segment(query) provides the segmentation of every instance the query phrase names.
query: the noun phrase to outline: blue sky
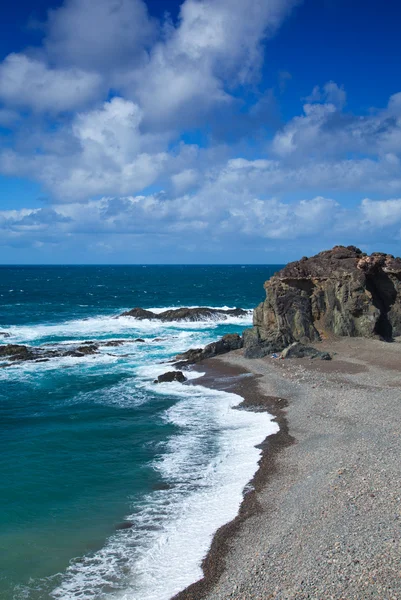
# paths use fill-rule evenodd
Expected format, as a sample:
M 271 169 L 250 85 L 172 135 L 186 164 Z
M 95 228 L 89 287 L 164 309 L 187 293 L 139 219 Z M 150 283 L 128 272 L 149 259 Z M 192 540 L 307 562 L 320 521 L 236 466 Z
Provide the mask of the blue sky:
M 147 0 L 68 0 L 53 2 L 21 0 L 2 9 L 0 48 L 0 263 L 279 263 L 320 251 L 337 243 L 358 245 L 367 251 L 379 250 L 401 255 L 401 43 L 399 33 L 401 4 L 363 0 L 188 0 L 182 2 Z

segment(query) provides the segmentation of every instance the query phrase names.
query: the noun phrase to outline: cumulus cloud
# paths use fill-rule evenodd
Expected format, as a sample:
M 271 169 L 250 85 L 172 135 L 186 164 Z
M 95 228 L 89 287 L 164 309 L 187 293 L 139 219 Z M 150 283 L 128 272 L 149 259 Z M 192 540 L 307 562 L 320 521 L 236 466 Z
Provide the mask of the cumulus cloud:
M 316 86 L 314 87 L 310 96 L 306 97 L 306 100 L 311 103 L 316 102 L 322 102 L 332 104 L 341 110 L 345 106 L 346 102 L 346 93 L 343 86 L 338 86 L 337 82 L 330 81 L 322 86 Z
M 276 135 L 272 143 L 272 151 L 279 156 L 286 157 L 325 156 L 343 156 L 352 152 L 370 156 L 382 156 L 389 155 L 389 160 L 401 152 L 401 98 L 398 93 L 390 97 L 388 106 L 384 109 L 368 115 L 353 115 L 341 111 L 341 103 L 334 104 L 332 96 L 338 94 L 339 88 L 331 89 L 336 85 L 330 82 L 331 92 L 321 96 L 319 88 L 315 88 L 310 100 L 314 97 L 314 103 L 308 103 L 303 106 L 304 115 L 293 117 Z
M 7 106 L 23 108 L 31 108 L 35 111 L 48 111 L 54 113 L 77 109 L 97 98 L 101 89 L 102 83 L 100 75 L 83 71 L 77 68 L 54 69 L 49 67 L 42 61 L 28 57 L 24 54 L 13 54 L 7 56 L 5 60 L 0 65 L 0 98 Z
M 401 223 L 401 199 L 394 199 L 375 201 L 365 198 L 361 204 L 361 211 L 364 222 L 368 225 L 375 228 L 377 227 L 382 228 L 395 226 L 398 230 Z
M 239 90 L 256 90 L 267 37 L 272 36 L 298 1 L 184 0 L 176 23 L 153 21 L 143 0 L 66 0 L 60 8 L 50 11 L 42 48 L 8 56 L 0 65 L 0 125 L 14 126 L 14 133 L 0 141 L 0 173 L 37 179 L 49 195 L 52 207 L 0 213 L 3 239 L 17 243 L 22 239 L 56 244 L 58 235 L 159 235 L 190 247 L 194 239 L 211 240 L 230 239 L 291 240 L 331 231 L 344 236 L 351 227 L 367 236 L 374 224 L 396 236 L 398 219 L 401 188 L 401 92 L 390 97 L 387 107 L 365 114 L 353 114 L 347 110 L 345 88 L 332 81 L 314 87 L 301 112 L 277 128 L 273 136 L 266 136 L 267 123 L 272 123 L 276 100 L 271 90 L 260 90 L 252 107 L 241 104 Z M 356 210 L 345 210 L 337 196 L 343 192 L 396 200 L 363 200 Z M 230 139 L 230 128 L 246 132 L 253 122 L 260 135 L 256 145 Z M 187 131 L 207 133 L 202 143 L 185 143 Z M 281 83 L 291 76 L 282 72 Z M 243 115 L 233 118 L 242 105 Z
M 66 0 L 61 7 L 50 11 L 47 26 L 47 35 L 44 46 L 46 52 L 52 62 L 58 65 L 102 72 L 115 68 L 119 69 L 128 64 L 132 66 L 145 58 L 144 52 L 157 33 L 156 22 L 149 17 L 146 4 L 141 0 Z
M 0 211 L 0 228 L 2 244 L 36 247 L 36 243 L 56 245 L 72 239 L 92 247 L 102 243 L 112 249 L 108 242 L 124 234 L 123 239 L 130 240 L 124 250 L 129 251 L 134 235 L 142 239 L 149 235 L 162 241 L 163 247 L 171 247 L 178 251 L 196 250 L 197 245 L 207 238 L 210 246 L 235 243 L 234 252 L 241 252 L 251 243 L 259 247 L 266 243 L 291 243 L 297 240 L 310 244 L 311 239 L 319 239 L 321 244 L 329 246 L 339 241 L 350 243 L 362 238 L 368 243 L 381 239 L 398 241 L 400 237 L 401 217 L 401 199 L 377 201 L 365 199 L 354 209 L 345 209 L 336 200 L 320 196 L 295 202 L 285 202 L 275 198 L 263 199 L 249 196 L 238 198 L 236 205 L 229 201 L 225 205 L 209 203 L 205 204 L 206 195 L 212 192 L 203 190 L 198 195 L 169 198 L 164 194 L 153 194 L 146 196 L 107 197 L 91 201 L 84 205 L 76 203 L 61 205 L 54 209 L 25 209 L 18 211 Z M 102 241 L 94 241 L 100 233 Z

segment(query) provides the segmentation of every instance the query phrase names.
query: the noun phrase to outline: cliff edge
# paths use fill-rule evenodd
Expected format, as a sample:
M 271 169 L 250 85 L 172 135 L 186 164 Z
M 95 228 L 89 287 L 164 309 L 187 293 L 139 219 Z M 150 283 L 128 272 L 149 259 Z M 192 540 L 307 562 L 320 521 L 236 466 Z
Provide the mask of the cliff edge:
M 244 332 L 244 356 L 251 358 L 261 357 L 273 352 L 279 352 L 295 341 L 312 342 L 328 336 L 374 337 L 389 341 L 401 334 L 401 259 L 382 253 L 373 253 L 369 256 L 354 246 L 336 246 L 330 250 L 321 252 L 315 256 L 290 263 L 265 283 L 266 299 L 254 310 L 253 327 Z

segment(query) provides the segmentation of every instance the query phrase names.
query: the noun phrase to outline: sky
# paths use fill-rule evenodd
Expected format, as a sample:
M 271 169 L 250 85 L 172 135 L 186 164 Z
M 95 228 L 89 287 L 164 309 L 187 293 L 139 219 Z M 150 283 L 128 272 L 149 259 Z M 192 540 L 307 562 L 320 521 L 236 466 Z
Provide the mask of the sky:
M 2 7 L 0 30 L 0 264 L 224 264 L 279 264 L 324 250 L 336 244 L 354 244 L 366 251 L 382 251 L 401 255 L 401 4 L 393 0 L 167 0 L 19 0 Z

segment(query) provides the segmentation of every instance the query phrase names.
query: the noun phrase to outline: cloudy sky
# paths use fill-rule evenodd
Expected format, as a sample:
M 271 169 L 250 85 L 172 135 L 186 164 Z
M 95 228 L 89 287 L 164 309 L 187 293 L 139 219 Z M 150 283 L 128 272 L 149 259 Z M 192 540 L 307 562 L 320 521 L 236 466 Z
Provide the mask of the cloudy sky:
M 325 249 L 337 243 L 358 245 L 367 251 L 380 250 L 401 254 L 401 4 L 388 0 L 270 0 L 116 0 L 18 0 L 2 9 L 0 48 L 0 263 L 280 263 Z

